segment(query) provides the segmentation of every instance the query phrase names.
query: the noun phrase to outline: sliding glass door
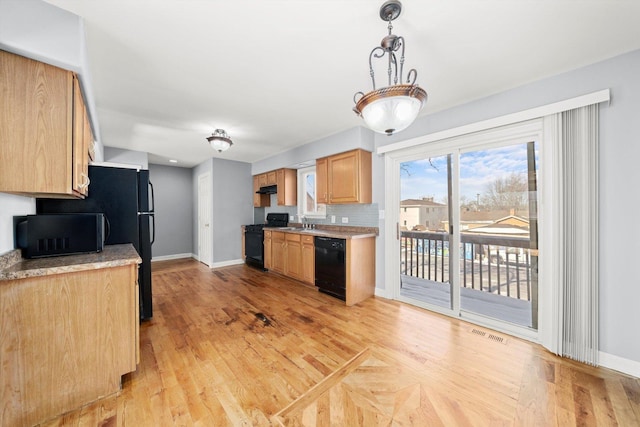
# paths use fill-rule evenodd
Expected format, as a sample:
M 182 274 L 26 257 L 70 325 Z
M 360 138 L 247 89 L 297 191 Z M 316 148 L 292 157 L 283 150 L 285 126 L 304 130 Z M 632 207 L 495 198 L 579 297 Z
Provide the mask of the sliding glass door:
M 446 226 L 450 217 L 450 201 L 451 154 L 401 163 L 401 176 L 400 231 L 402 231 L 400 240 L 401 284 L 400 294 L 408 298 L 451 309 L 451 295 L 450 258 L 451 236 Z
M 496 148 L 468 151 L 460 154 L 459 199 L 460 220 L 457 228 L 460 232 L 461 247 L 460 256 L 461 273 L 460 288 L 460 309 L 525 327 L 536 328 L 537 316 L 533 302 L 537 300 L 537 281 L 533 269 L 532 249 L 537 250 L 537 220 L 536 205 L 537 193 L 536 152 L 535 141 Z
M 535 138 L 515 135 L 511 138 L 483 135 L 475 139 L 471 135 L 449 143 L 450 148 L 424 149 L 404 156 L 398 161 L 399 203 L 398 228 L 400 275 L 398 299 L 457 316 L 479 317 L 535 330 L 537 326 L 537 260 L 538 254 L 537 233 L 538 225 L 537 214 L 538 144 Z

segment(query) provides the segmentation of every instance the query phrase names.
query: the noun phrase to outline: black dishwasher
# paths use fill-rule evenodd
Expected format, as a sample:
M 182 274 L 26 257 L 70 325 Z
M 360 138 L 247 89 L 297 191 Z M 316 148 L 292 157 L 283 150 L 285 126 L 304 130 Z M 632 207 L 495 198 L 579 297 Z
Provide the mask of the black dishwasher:
M 346 243 L 345 239 L 332 238 L 315 236 L 315 284 L 319 291 L 333 296 L 342 300 L 346 300 L 346 266 L 345 261 Z

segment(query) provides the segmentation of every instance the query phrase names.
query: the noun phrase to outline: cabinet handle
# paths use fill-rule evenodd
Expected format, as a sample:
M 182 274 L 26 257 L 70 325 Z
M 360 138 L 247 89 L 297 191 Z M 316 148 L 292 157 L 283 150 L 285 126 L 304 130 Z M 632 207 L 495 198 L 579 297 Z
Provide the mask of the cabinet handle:
M 89 176 L 83 173 L 80 175 L 84 178 L 83 183 L 79 184 L 79 188 L 83 189 L 88 187 L 90 183 L 90 181 Z

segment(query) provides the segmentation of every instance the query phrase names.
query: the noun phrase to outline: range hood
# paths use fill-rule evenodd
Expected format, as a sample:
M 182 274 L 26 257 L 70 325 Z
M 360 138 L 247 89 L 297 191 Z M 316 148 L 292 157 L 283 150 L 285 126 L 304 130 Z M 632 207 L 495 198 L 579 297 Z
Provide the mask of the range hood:
M 258 194 L 276 194 L 277 192 L 277 185 L 268 185 L 270 186 L 266 186 L 260 187 L 260 189 L 255 193 Z

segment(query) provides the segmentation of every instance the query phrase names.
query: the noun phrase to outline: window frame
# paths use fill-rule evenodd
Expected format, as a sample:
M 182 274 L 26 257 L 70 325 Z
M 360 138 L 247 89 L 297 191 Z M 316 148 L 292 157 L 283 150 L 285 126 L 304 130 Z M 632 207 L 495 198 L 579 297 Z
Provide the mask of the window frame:
M 305 218 L 312 219 L 326 219 L 326 204 L 317 203 L 317 191 L 316 168 L 314 164 L 313 166 L 298 169 L 297 174 L 297 182 L 298 200 L 297 209 L 299 219 Z M 307 181 L 306 176 L 313 173 L 314 177 L 314 183 L 316 186 L 313 190 L 316 195 L 315 211 L 311 212 L 306 211 L 306 197 Z

